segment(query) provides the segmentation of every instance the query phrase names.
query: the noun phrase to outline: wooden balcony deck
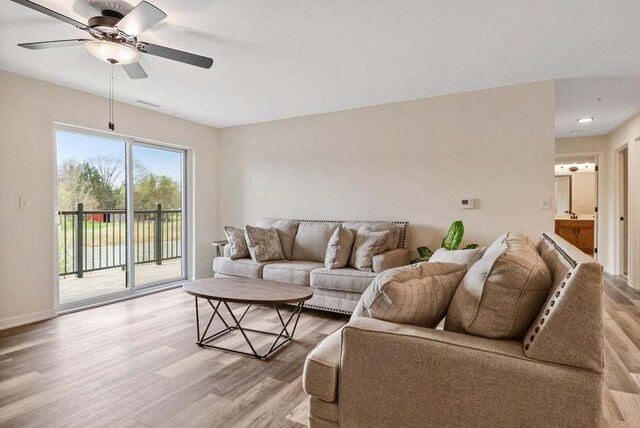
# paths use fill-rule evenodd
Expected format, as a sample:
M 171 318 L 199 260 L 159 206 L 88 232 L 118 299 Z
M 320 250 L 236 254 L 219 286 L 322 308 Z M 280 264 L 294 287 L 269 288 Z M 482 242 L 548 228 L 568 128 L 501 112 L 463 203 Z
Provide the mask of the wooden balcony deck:
M 120 268 L 115 268 L 100 271 L 86 272 L 83 278 L 77 278 L 73 275 L 69 275 L 65 277 L 60 277 L 59 282 L 59 298 L 60 304 L 68 303 L 104 295 L 124 290 L 126 287 L 126 272 Z M 152 263 L 137 265 L 135 269 L 136 283 L 138 287 L 155 282 L 177 278 L 181 277 L 181 259 L 164 260 L 161 265 Z

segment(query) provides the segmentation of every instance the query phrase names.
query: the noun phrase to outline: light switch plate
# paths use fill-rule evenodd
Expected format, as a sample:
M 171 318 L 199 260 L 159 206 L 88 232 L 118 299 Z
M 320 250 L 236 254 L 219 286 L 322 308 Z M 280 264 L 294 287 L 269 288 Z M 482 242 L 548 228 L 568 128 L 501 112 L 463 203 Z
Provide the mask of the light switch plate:
M 19 208 L 22 209 L 29 209 L 30 207 L 30 202 L 28 198 L 24 196 L 20 196 L 19 199 Z
M 551 208 L 551 199 L 550 197 L 542 196 L 544 197 L 540 197 L 540 209 L 543 210 L 550 210 Z

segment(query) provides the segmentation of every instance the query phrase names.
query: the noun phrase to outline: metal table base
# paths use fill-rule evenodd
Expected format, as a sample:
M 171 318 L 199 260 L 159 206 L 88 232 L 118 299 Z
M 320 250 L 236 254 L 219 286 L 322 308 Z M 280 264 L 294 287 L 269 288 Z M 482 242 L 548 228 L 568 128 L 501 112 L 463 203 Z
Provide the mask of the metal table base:
M 195 297 L 197 340 L 196 344 L 201 347 L 220 350 L 247 356 L 263 360 L 267 358 L 286 344 L 292 340 L 296 329 L 301 312 L 304 306 L 304 301 L 294 305 L 294 309 L 286 322 L 284 320 L 276 304 L 273 305 L 282 326 L 282 330 L 278 333 L 241 327 L 241 323 L 247 313 L 253 304 L 249 304 L 240 317 L 241 318 L 237 318 L 226 301 L 219 301 L 214 305 L 211 299 L 205 299 L 213 309 L 213 313 L 210 318 L 201 336 L 200 331 L 200 326 L 198 302 L 198 297 Z M 248 352 L 214 345 L 210 343 L 233 330 L 239 330 L 252 352 Z M 268 335 L 277 337 L 267 352 L 259 355 L 246 333 L 246 331 Z M 210 327 L 216 316 L 221 320 L 225 328 L 207 336 Z M 227 322 L 221 313 L 220 307 L 223 303 L 232 319 L 233 323 Z M 291 333 L 287 329 L 293 319 L 295 319 Z

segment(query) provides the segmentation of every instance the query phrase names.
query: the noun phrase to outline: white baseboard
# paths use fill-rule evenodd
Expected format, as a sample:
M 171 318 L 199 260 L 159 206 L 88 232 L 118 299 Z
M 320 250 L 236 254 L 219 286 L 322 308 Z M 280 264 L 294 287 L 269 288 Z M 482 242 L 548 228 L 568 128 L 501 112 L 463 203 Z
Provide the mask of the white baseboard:
M 56 311 L 52 309 L 26 314 L 0 320 L 0 330 L 3 330 L 19 326 L 36 322 L 52 318 L 56 316 Z

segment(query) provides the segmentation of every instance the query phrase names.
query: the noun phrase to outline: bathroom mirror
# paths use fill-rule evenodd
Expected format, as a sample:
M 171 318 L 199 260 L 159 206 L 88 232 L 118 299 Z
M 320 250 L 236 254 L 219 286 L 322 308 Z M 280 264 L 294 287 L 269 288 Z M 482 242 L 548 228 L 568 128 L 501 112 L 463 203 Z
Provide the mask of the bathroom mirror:
M 561 176 L 555 176 L 555 187 L 556 209 L 556 215 L 560 215 L 568 213 L 572 211 L 572 177 L 569 175 L 565 175 Z

